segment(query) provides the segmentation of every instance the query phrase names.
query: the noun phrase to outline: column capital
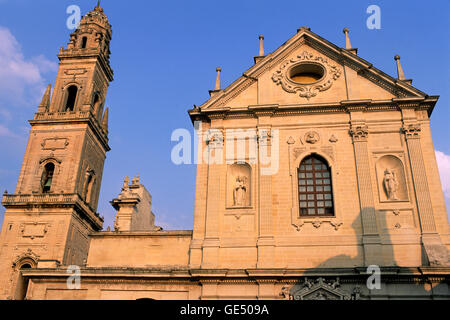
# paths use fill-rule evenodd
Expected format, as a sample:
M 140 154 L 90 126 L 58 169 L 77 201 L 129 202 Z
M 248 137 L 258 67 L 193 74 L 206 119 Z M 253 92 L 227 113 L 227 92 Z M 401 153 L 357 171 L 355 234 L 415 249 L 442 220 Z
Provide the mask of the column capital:
M 222 130 L 214 129 L 210 129 L 210 130 L 207 134 L 206 142 L 209 148 L 213 149 L 216 148 L 223 148 L 224 139 Z
M 359 126 L 351 126 L 353 127 L 349 130 L 349 134 L 352 136 L 353 142 L 363 142 L 367 141 L 368 133 L 368 126 L 366 125 L 363 125 Z
M 402 128 L 402 131 L 405 135 L 406 139 L 420 139 L 421 127 L 422 126 L 418 123 L 413 123 L 415 124 L 404 124 Z
M 272 132 L 270 128 L 263 128 L 265 129 L 260 128 L 259 130 L 258 128 L 258 140 L 260 145 L 269 146 L 271 145 L 272 139 Z

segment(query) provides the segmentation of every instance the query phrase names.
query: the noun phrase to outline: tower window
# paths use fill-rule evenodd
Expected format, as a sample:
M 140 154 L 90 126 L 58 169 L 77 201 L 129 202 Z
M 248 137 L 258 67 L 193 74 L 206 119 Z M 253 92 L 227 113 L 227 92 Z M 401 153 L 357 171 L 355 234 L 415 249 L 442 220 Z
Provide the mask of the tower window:
M 314 154 L 303 159 L 298 170 L 299 205 L 300 209 L 300 216 L 333 216 L 334 214 L 331 174 L 330 168 L 324 159 Z
M 81 48 L 83 49 L 86 48 L 87 44 L 87 37 L 83 37 L 82 40 Z
M 44 170 L 42 176 L 41 183 L 41 187 L 42 193 L 48 193 L 50 192 L 53 178 L 54 172 L 55 167 L 53 163 L 49 163 L 45 165 Z
M 67 95 L 66 106 L 65 110 L 68 111 L 72 111 L 74 110 L 77 94 L 78 89 L 75 85 L 71 86 L 67 89 Z

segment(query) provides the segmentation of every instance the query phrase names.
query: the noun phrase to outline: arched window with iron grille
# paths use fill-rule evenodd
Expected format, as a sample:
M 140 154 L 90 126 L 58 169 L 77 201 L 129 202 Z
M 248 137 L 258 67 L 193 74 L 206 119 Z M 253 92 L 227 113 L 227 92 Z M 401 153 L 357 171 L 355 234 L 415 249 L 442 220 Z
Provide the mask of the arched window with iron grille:
M 298 184 L 300 216 L 334 216 L 333 192 L 332 187 L 331 169 L 326 160 L 318 155 L 311 155 L 303 159 L 298 169 Z

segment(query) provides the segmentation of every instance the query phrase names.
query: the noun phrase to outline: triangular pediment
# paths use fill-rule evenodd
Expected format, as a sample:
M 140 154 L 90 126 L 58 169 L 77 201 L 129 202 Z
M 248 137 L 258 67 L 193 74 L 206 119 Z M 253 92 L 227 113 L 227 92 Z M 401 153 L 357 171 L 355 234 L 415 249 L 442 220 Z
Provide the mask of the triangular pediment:
M 396 79 L 376 68 L 370 63 L 356 55 L 354 51 L 343 49 L 324 39 L 312 32 L 308 28 L 302 27 L 295 35 L 273 52 L 261 58 L 240 77 L 224 89 L 214 93 L 209 100 L 199 107 L 203 110 L 245 109 L 250 106 L 263 105 L 297 105 L 337 103 L 341 101 L 359 101 L 363 100 L 386 101 L 398 98 L 426 98 L 427 94 L 413 87 L 406 81 Z M 318 68 L 322 76 L 318 81 L 307 83 L 298 83 L 292 81 L 291 73 L 300 66 L 308 72 L 308 68 Z

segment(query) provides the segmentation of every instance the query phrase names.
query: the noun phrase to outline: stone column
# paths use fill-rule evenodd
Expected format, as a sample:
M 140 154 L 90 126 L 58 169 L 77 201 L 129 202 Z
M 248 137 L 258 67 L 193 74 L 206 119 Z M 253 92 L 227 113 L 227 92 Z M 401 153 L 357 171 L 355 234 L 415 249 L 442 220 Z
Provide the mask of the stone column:
M 259 128 L 258 135 L 258 154 L 259 188 L 259 230 L 257 246 L 258 250 L 257 268 L 261 268 L 273 266 L 274 258 L 274 241 L 272 217 L 272 174 L 264 174 L 261 169 L 261 162 L 266 158 L 271 159 L 272 153 L 271 155 L 272 136 L 270 128 Z
M 223 133 L 218 130 L 214 130 L 209 136 L 207 140 L 208 148 L 208 169 L 207 192 L 206 217 L 205 238 L 203 244 L 203 255 L 202 268 L 212 268 L 217 267 L 219 263 L 219 233 L 220 211 L 220 188 L 221 184 L 220 173 L 221 162 L 223 162 Z
M 405 135 L 408 151 L 414 188 L 422 235 L 422 243 L 429 265 L 444 265 L 448 263 L 448 257 L 447 248 L 443 245 L 439 235 L 437 232 L 434 217 L 430 194 L 422 151 L 420 140 L 421 127 L 419 123 L 412 123 L 408 124 L 404 124 L 402 130 Z
M 364 257 L 365 265 L 369 265 L 373 264 L 382 265 L 383 261 L 381 253 L 381 240 L 378 232 L 377 223 L 371 177 L 368 148 L 368 127 L 365 125 L 352 125 L 350 132 L 353 142 L 354 148 L 359 198 L 360 202 L 362 226 L 363 230 L 363 237 Z

